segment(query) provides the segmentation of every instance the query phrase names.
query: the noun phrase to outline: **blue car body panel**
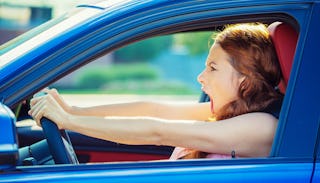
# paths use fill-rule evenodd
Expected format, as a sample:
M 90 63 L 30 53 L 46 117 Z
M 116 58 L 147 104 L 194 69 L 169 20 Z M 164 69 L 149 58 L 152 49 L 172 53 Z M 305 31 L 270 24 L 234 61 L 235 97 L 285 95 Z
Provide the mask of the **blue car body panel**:
M 299 38 L 290 78 L 280 116 L 279 123 L 270 158 L 262 159 L 206 160 L 194 160 L 175 162 L 171 161 L 88 165 L 65 165 L 53 166 L 17 167 L 13 164 L 9 165 L 0 165 L 0 182 L 102 182 L 162 182 L 166 180 L 190 182 L 232 182 L 236 181 L 253 182 L 320 182 L 319 151 L 320 95 L 318 54 L 320 38 L 319 34 L 320 30 L 319 24 L 320 6 L 318 0 L 276 0 L 237 0 L 215 1 L 206 0 L 202 1 L 186 0 L 154 0 L 136 1 L 132 0 L 93 5 L 80 5 L 77 9 L 86 10 L 92 14 L 72 27 L 56 35 L 3 65 L 0 64 L 0 99 L 6 105 L 11 107 L 56 80 L 87 63 L 103 53 L 111 51 L 126 44 L 156 35 L 167 34 L 174 32 L 185 31 L 209 27 L 210 23 L 217 24 L 234 19 L 244 20 L 248 17 L 253 20 L 268 16 L 271 22 L 273 19 L 288 21 L 299 31 Z M 58 25 L 73 16 L 67 14 L 46 24 Z M 14 134 L 6 133 L 14 146 Z M 16 48 L 8 47 L 3 49 L 0 53 Z M 9 129 L 15 127 L 13 123 L 3 128 Z M 5 117 L 0 116 L 1 128 Z M 40 34 L 42 30 L 34 30 Z M 24 40 L 20 40 L 19 44 L 23 44 Z
M 285 182 L 307 182 L 310 180 L 312 169 L 312 164 L 297 163 L 285 164 L 242 164 L 241 161 L 235 165 L 221 164 L 202 161 L 177 163 L 170 162 L 123 164 L 113 166 L 111 165 L 84 165 L 68 167 L 58 167 L 53 170 L 52 168 L 47 168 L 47 173 L 43 173 L 43 168 L 35 168 L 25 172 L 14 174 L 3 175 L 1 182 L 74 182 L 120 182 L 124 183 L 129 182 L 161 182 L 169 180 L 173 182 L 177 181 L 190 182 Z
M 276 141 L 280 141 L 284 143 L 274 148 L 274 153 L 280 155 L 284 153 L 288 155 L 304 157 L 313 153 L 314 149 L 311 145 L 317 142 L 317 136 L 310 134 L 316 134 L 319 126 L 319 108 L 317 107 L 319 99 L 319 85 L 315 84 L 316 76 L 318 72 L 319 62 L 314 62 L 315 55 L 317 47 L 311 45 L 316 45 L 319 40 L 319 36 L 315 33 L 319 31 L 319 27 L 315 26 L 319 15 L 314 12 L 319 12 L 319 3 L 315 3 L 309 10 L 310 14 L 306 15 L 308 18 L 300 23 L 300 33 L 295 58 L 291 72 L 291 75 L 288 86 L 280 120 L 285 122 L 280 125 L 277 132 L 279 132 Z M 305 134 L 307 137 L 308 141 L 304 141 Z M 310 121 L 314 121 L 316 123 L 307 123 Z M 298 148 L 292 148 L 294 147 L 300 147 Z
M 7 169 L 12 167 L 12 164 L 14 164 L 18 156 L 18 142 L 16 137 L 17 135 L 15 127 L 15 117 L 10 109 L 6 106 L 1 103 L 0 104 L 0 126 L 1 124 L 0 133 L 1 133 L 0 140 L 0 170 Z

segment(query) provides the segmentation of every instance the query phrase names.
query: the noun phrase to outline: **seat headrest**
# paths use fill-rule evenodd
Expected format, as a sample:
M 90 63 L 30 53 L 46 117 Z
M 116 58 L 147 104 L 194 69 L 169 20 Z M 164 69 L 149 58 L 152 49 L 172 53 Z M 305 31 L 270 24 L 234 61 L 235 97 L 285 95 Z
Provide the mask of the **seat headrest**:
M 281 84 L 279 84 L 283 86 L 279 86 L 281 91 L 284 93 L 289 79 L 294 56 L 297 42 L 298 38 L 298 34 L 295 29 L 293 29 L 290 25 L 280 22 L 274 22 L 268 26 L 268 30 L 269 32 L 275 48 L 278 58 L 282 73 L 283 80 Z

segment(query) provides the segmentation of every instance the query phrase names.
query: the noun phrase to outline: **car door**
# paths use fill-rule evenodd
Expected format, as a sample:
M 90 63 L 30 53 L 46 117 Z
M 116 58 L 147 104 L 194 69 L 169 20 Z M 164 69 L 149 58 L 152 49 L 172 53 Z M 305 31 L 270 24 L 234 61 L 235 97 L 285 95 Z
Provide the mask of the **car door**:
M 315 84 L 320 82 L 319 81 L 319 72 L 314 69 L 309 68 L 314 67 L 319 68 L 319 62 L 314 62 L 310 61 L 313 60 L 311 55 L 315 55 L 318 51 L 318 49 L 314 47 L 308 47 L 310 48 L 306 50 L 306 55 L 307 59 L 311 62 L 310 67 L 306 70 L 309 71 L 310 82 L 307 83 L 311 86 L 307 86 L 313 89 L 311 91 L 312 95 L 308 98 L 307 95 L 309 96 L 309 92 L 305 92 L 305 96 L 304 100 L 307 101 L 311 100 L 310 101 L 312 102 L 307 102 L 307 105 L 310 105 L 313 109 L 314 111 L 312 113 L 315 121 L 318 126 L 314 128 L 316 130 L 318 134 L 314 152 L 314 170 L 312 178 L 312 182 L 319 182 L 320 180 L 320 124 L 320 113 L 319 102 L 320 98 L 319 94 L 320 88 L 319 84 Z M 310 46 L 318 44 L 320 40 L 320 35 L 319 37 L 318 31 L 320 30 L 318 26 L 317 25 L 320 15 L 319 13 L 320 9 L 320 3 L 318 2 L 314 4 L 314 10 L 315 10 L 310 21 L 310 24 L 308 33 L 309 35 L 307 39 L 306 44 Z

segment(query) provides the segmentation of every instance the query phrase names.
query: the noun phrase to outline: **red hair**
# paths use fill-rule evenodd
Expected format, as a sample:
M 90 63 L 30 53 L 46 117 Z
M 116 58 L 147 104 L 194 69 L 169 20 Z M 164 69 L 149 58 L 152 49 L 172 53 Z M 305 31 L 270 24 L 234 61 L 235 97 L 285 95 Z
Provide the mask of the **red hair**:
M 239 87 L 238 94 L 238 99 L 231 102 L 222 107 L 222 109 L 216 112 L 214 116 L 217 120 L 221 120 L 237 116 L 246 113 L 262 111 L 275 100 L 279 100 L 281 94 L 274 88 L 279 84 L 281 77 L 281 72 L 276 53 L 267 29 L 265 25 L 261 24 L 236 24 L 227 27 L 221 32 L 216 35 L 215 40 L 215 44 L 219 44 L 224 51 L 227 52 L 231 59 L 229 62 L 241 75 L 245 77 Z M 206 157 L 207 153 L 196 151 L 183 158 L 201 158 Z
M 223 50 L 227 52 L 231 59 L 230 64 L 242 75 L 246 77 L 240 85 L 238 93 L 238 99 L 226 105 L 219 111 L 215 115 L 218 120 L 225 119 L 249 112 L 255 112 L 263 110 L 272 102 L 279 99 L 281 96 L 279 92 L 274 89 L 279 83 L 281 79 L 281 72 L 276 52 L 266 27 L 262 24 L 236 24 L 228 27 L 216 37 L 215 42 L 221 46 Z

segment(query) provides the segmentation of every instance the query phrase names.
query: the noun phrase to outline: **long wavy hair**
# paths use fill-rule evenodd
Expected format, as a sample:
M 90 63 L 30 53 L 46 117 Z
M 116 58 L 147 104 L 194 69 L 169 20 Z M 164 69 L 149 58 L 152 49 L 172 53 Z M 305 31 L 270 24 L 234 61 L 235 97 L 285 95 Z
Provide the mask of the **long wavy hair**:
M 231 102 L 223 106 L 221 110 L 215 112 L 214 116 L 216 120 L 221 120 L 231 118 L 246 113 L 263 111 L 266 108 L 273 102 L 281 97 L 281 94 L 275 89 L 279 84 L 281 77 L 281 72 L 276 52 L 267 29 L 265 25 L 257 23 L 253 24 L 237 24 L 228 26 L 214 37 L 215 43 L 220 45 L 221 47 L 231 58 L 230 63 L 239 73 L 245 77 L 245 78 L 240 85 L 238 91 L 238 99 Z M 208 153 L 198 151 L 194 151 L 182 159 L 193 158 L 205 158 Z

